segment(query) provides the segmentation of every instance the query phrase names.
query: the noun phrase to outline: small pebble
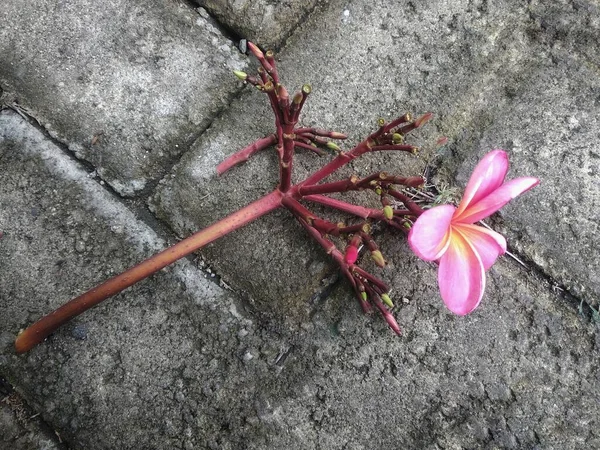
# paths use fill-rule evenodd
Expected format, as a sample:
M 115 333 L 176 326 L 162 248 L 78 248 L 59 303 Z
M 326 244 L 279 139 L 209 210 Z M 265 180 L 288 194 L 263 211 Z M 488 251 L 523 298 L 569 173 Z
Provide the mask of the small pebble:
M 83 253 L 85 250 L 86 249 L 85 242 L 81 240 L 77 240 L 75 243 L 75 250 L 79 253 Z
M 86 340 L 88 331 L 86 326 L 82 324 L 77 324 L 71 331 L 71 335 L 76 339 L 81 340 Z

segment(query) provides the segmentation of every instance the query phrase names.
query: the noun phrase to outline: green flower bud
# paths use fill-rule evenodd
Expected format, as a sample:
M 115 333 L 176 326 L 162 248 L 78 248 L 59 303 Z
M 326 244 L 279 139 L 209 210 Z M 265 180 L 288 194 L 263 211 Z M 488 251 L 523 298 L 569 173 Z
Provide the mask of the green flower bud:
M 245 81 L 246 80 L 248 76 L 245 72 L 241 71 L 239 71 L 235 70 L 234 72 L 233 70 L 234 75 L 240 79 L 241 81 Z
M 388 307 L 393 308 L 394 306 L 393 301 L 392 303 L 391 299 L 388 294 L 385 293 L 380 295 L 382 300 Z
M 326 147 L 337 152 L 341 151 L 340 147 L 336 144 L 333 142 L 327 142 Z
M 380 267 L 385 267 L 386 262 L 385 261 L 383 256 L 380 250 L 376 250 L 371 252 L 371 256 L 376 265 Z
M 384 215 L 387 220 L 391 220 L 393 218 L 394 214 L 392 207 L 388 205 L 386 205 L 383 209 L 383 211 Z

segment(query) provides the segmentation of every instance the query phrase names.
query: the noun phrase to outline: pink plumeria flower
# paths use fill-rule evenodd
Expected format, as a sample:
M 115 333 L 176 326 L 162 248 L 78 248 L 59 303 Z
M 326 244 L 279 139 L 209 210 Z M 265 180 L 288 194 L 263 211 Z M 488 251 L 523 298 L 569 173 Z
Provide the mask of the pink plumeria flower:
M 439 261 L 438 281 L 442 298 L 447 307 L 453 312 L 459 315 L 468 314 L 478 306 L 484 293 L 486 279 L 485 273 L 494 263 L 498 257 L 506 252 L 506 239 L 496 232 L 474 224 L 497 211 L 515 197 L 537 185 L 540 180 L 532 177 L 523 177 L 504 182 L 508 167 L 508 155 L 502 150 L 494 150 L 486 155 L 476 167 L 468 183 L 463 197 L 458 207 L 449 204 L 434 207 L 426 211 L 416 220 L 409 234 L 409 243 L 413 251 L 425 261 Z

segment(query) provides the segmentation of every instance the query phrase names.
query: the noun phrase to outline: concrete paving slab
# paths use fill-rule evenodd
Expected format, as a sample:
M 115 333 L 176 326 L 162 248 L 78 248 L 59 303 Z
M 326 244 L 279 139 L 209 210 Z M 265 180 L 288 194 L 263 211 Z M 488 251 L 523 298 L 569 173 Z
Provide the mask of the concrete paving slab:
M 311 0 L 200 0 L 197 2 L 229 28 L 242 38 L 247 39 L 271 49 L 279 49 L 287 39 L 318 3 L 327 3 L 322 1 Z
M 536 50 L 527 59 L 520 57 L 518 65 L 502 86 L 503 92 L 487 100 L 495 107 L 486 109 L 485 120 L 489 125 L 458 136 L 453 149 L 458 159 L 464 160 L 459 171 L 459 179 L 465 182 L 475 160 L 469 154 L 480 157 L 486 149 L 495 146 L 506 148 L 511 154 L 513 175 L 538 174 L 542 184 L 531 192 L 526 200 L 516 202 L 502 211 L 497 222 L 500 230 L 506 233 L 515 249 L 554 280 L 555 284 L 595 307 L 600 304 L 600 248 L 598 241 L 600 218 L 600 81 L 598 77 L 599 55 L 591 49 L 600 47 L 600 9 L 595 2 L 580 2 L 577 9 L 553 4 L 550 8 L 534 2 L 529 9 L 532 21 L 526 30 L 527 38 L 522 44 L 532 41 Z M 511 216 L 519 217 L 519 222 L 510 221 Z
M 361 315 L 357 305 L 348 307 L 349 290 L 344 284 L 326 301 L 317 303 L 312 320 L 297 332 L 272 333 L 265 322 L 253 318 L 238 301 L 208 281 L 186 261 L 160 273 L 73 321 L 29 354 L 14 356 L 11 344 L 17 329 L 77 292 L 162 247 L 165 243 L 42 135 L 13 112 L 1 112 L 0 171 L 0 223 L 5 235 L 0 242 L 0 270 L 0 302 L 5 315 L 0 318 L 0 374 L 7 376 L 73 449 L 183 449 L 352 448 L 529 448 L 562 449 L 595 448 L 600 444 L 597 383 L 600 375 L 594 354 L 599 344 L 597 326 L 578 317 L 574 309 L 557 301 L 546 284 L 505 258 L 490 271 L 487 295 L 481 307 L 473 315 L 460 319 L 441 308 L 435 285 L 435 268 L 405 259 L 406 244 L 390 257 L 391 270 L 382 271 L 388 283 L 405 286 L 406 303 L 398 301 L 397 314 L 406 334 L 396 339 L 382 323 Z
M 106 2 L 79 0 L 58 3 L 41 0 L 25 3 L 8 0 L 0 3 L 0 85 L 57 139 L 64 143 L 79 157 L 92 163 L 99 175 L 122 195 L 133 195 L 166 171 L 172 163 L 209 124 L 215 115 L 226 106 L 239 87 L 228 78 L 232 70 L 245 68 L 245 59 L 211 22 L 183 3 L 167 1 L 149 3 L 114 0 Z
M 0 305 L 3 312 L 0 320 L 1 340 L 0 371 L 73 448 L 153 448 L 153 442 L 160 442 L 161 448 L 186 445 L 198 448 L 197 442 L 204 442 L 222 426 L 214 421 L 219 414 L 214 411 L 196 412 L 203 388 L 208 396 L 216 395 L 218 380 L 199 382 L 195 371 L 210 373 L 221 365 L 212 348 L 234 345 L 223 353 L 234 357 L 227 365 L 243 367 L 245 354 L 255 352 L 252 324 L 237 308 L 235 299 L 208 279 L 187 260 L 161 272 L 106 304 L 96 308 L 59 331 L 36 350 L 23 357 L 14 356 L 12 340 L 20 328 L 28 325 L 78 293 L 130 266 L 164 247 L 165 241 L 119 202 L 41 133 L 15 113 L 2 110 L 0 114 L 0 228 L 3 233 L 0 245 Z M 185 413 L 177 405 L 185 391 L 183 384 L 189 377 L 197 388 L 194 406 Z M 213 337 L 200 337 L 199 331 L 207 326 Z M 189 431 L 185 421 L 206 431 Z M 189 367 L 183 362 L 188 358 L 195 360 L 196 368 Z

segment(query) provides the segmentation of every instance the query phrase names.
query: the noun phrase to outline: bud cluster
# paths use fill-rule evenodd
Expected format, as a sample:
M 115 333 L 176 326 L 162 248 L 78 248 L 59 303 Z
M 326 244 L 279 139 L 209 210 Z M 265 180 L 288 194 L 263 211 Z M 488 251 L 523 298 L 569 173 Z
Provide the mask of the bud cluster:
M 406 233 L 416 219 L 424 210 L 406 194 L 405 189 L 417 189 L 424 186 L 425 180 L 421 177 L 399 177 L 380 171 L 362 179 L 355 175 L 343 180 L 321 183 L 326 178 L 351 161 L 366 153 L 378 151 L 403 151 L 416 155 L 418 148 L 405 142 L 405 136 L 431 119 L 430 113 L 421 116 L 414 120 L 408 113 L 390 122 L 379 118 L 377 130 L 351 150 L 345 152 L 333 140 L 347 139 L 345 134 L 313 128 L 296 127 L 301 110 L 312 88 L 306 84 L 290 98 L 287 90 L 280 81 L 273 53 L 269 51 L 264 54 L 254 43 L 247 46 L 260 63 L 257 76 L 252 76 L 242 72 L 234 72 L 238 78 L 267 94 L 275 116 L 276 133 L 254 143 L 230 157 L 217 168 L 219 174 L 245 160 L 257 151 L 274 145 L 278 152 L 280 163 L 280 182 L 278 188 L 283 195 L 282 205 L 291 211 L 301 224 L 337 263 L 353 288 L 364 310 L 369 312 L 372 303 L 379 309 L 390 326 L 399 335 L 400 329 L 390 310 L 394 308 L 388 285 L 358 265 L 360 252 L 363 247 L 367 248 L 374 263 L 379 267 L 385 267 L 386 260 L 371 234 L 372 223 L 381 222 Z M 333 151 L 337 156 L 299 184 L 292 185 L 291 180 L 293 155 L 296 149 L 308 150 L 320 156 L 325 155 L 327 150 Z M 357 217 L 360 221 L 354 225 L 336 224 L 319 217 L 305 206 L 303 202 L 317 203 Z M 379 197 L 381 209 L 352 204 L 326 195 L 367 189 Z M 346 239 L 347 244 L 342 254 L 334 242 L 333 237 Z

